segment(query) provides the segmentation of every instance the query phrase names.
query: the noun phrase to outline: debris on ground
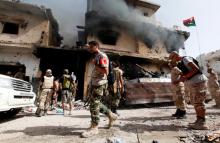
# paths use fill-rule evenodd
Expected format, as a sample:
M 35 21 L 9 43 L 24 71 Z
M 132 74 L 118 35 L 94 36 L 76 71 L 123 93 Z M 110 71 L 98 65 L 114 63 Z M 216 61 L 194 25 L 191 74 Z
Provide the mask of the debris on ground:
M 219 130 L 217 131 L 216 131 L 209 133 L 205 136 L 205 140 L 210 142 L 217 141 L 220 143 L 220 130 Z
M 107 143 L 125 143 L 121 138 L 113 137 L 111 138 L 109 138 L 107 139 Z
M 80 100 L 78 100 L 73 103 L 74 109 L 75 110 L 80 110 L 85 109 L 87 108 L 83 105 L 86 104 L 82 101 Z
M 35 113 L 37 109 L 37 107 L 36 106 L 32 106 L 30 107 L 24 107 L 22 111 L 20 112 L 29 113 Z

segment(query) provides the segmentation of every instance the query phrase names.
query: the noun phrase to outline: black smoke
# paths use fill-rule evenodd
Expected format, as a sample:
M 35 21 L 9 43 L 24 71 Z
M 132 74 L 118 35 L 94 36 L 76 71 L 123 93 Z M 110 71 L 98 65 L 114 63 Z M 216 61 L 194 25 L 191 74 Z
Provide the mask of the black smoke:
M 173 31 L 163 27 L 156 25 L 156 21 L 149 17 L 145 17 L 142 12 L 132 7 L 127 5 L 124 0 L 94 0 L 92 7 L 93 11 L 88 12 L 86 18 L 86 26 L 88 31 L 92 33 L 97 34 L 101 31 L 105 30 L 112 29 L 116 31 L 124 30 L 130 35 L 144 42 L 148 47 L 153 48 L 155 43 L 158 41 L 162 41 L 167 49 L 168 52 L 176 50 L 180 48 L 184 48 L 184 44 L 185 38 L 187 39 L 189 35 L 182 31 Z

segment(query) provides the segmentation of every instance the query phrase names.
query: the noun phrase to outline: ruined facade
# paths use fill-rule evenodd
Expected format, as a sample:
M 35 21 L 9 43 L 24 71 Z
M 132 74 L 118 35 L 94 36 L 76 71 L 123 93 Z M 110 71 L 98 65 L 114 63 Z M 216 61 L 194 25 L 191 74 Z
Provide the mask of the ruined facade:
M 203 68 L 203 72 L 207 74 L 207 64 L 209 64 L 217 73 L 220 78 L 220 50 L 218 50 L 205 54 L 203 54 L 197 57 L 196 59 L 199 61 L 200 61 L 200 63 Z
M 50 10 L 45 8 L 17 2 L 6 1 L 2 0 L 0 3 L 0 69 L 0 73 L 4 74 L 10 71 L 13 76 L 17 72 L 19 68 L 23 68 L 23 72 L 24 71 L 27 78 L 26 80 L 32 81 L 33 78 L 36 78 L 39 71 L 40 59 L 33 54 L 37 47 L 41 47 L 48 48 L 55 47 L 60 45 L 61 38 L 58 33 L 58 25 L 55 19 L 54 19 Z
M 54 19 L 50 10 L 40 7 L 22 3 L 16 3 L 5 1 L 0 1 L 0 64 L 1 68 L 0 72 L 4 74 L 10 70 L 14 75 L 20 66 L 25 70 L 25 75 L 29 77 L 29 81 L 33 81 L 33 79 L 39 79 L 44 71 L 48 68 L 52 69 L 54 76 L 58 78 L 62 75 L 63 69 L 66 68 L 75 73 L 79 85 L 78 90 L 77 99 L 82 99 L 87 93 L 87 89 L 92 69 L 93 68 L 90 59 L 90 54 L 84 49 L 80 47 L 88 41 L 95 40 L 99 41 L 101 50 L 106 52 L 112 61 L 119 61 L 124 71 L 124 76 L 127 81 L 136 81 L 143 77 L 159 77 L 169 72 L 168 70 L 166 58 L 169 52 L 185 45 L 183 40 L 187 39 L 187 34 L 181 31 L 173 31 L 159 26 L 154 14 L 159 8 L 159 5 L 141 0 L 127 0 L 117 3 L 113 3 L 109 0 L 87 0 L 88 7 L 86 15 L 85 26 L 80 27 L 79 36 L 79 45 L 70 49 L 60 48 L 61 38 L 58 33 L 58 24 Z M 99 11 L 101 6 L 106 6 L 109 1 L 114 6 L 101 9 L 107 11 Z M 114 15 L 116 11 L 119 15 Z M 146 81 L 146 78 L 141 81 Z M 119 12 L 116 10 L 123 10 Z
M 137 79 L 143 77 L 153 77 L 151 76 L 160 77 L 161 75 L 165 75 L 169 73 L 169 71 L 166 58 L 171 51 L 176 50 L 180 48 L 184 48 L 184 41 L 189 37 L 189 33 L 181 31 L 176 31 L 161 27 L 155 18 L 155 13 L 161 7 L 158 5 L 147 1 L 141 0 L 130 0 L 120 1 L 116 4 L 110 2 L 106 0 L 88 0 L 88 11 L 86 15 L 86 25 L 87 41 L 95 40 L 99 42 L 101 50 L 106 52 L 110 58 L 110 60 L 116 60 L 120 62 L 123 70 L 124 70 L 124 77 L 128 80 L 132 80 Z M 84 93 L 87 93 L 87 88 L 91 73 L 92 67 L 90 62 L 88 62 L 86 68 L 85 76 Z M 139 66 L 135 66 L 138 64 Z

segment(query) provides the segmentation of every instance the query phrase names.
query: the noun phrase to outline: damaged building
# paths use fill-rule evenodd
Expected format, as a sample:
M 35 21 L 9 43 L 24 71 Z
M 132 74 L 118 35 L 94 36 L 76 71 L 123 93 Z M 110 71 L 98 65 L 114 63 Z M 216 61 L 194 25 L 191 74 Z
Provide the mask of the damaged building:
M 111 61 L 120 61 L 124 73 L 124 77 L 126 81 L 127 90 L 130 100 L 135 97 L 144 102 L 156 102 L 157 98 L 165 98 L 171 101 L 171 91 L 166 87 L 170 85 L 170 81 L 166 79 L 161 79 L 160 77 L 168 75 L 169 71 L 166 58 L 171 51 L 176 50 L 180 48 L 184 48 L 184 41 L 188 38 L 189 33 L 182 31 L 178 31 L 165 28 L 160 25 L 155 18 L 155 14 L 160 7 L 159 5 L 143 0 L 119 0 L 116 2 L 113 0 L 87 0 L 87 12 L 85 15 L 85 26 L 79 26 L 77 47 L 67 48 L 60 47 L 62 39 L 58 32 L 59 28 L 57 23 L 52 14 L 51 10 L 45 8 L 23 3 L 17 3 L 6 1 L 0 1 L 0 48 L 1 54 L 0 59 L 1 73 L 5 74 L 6 72 L 11 71 L 14 75 L 20 66 L 24 69 L 26 77 L 33 83 L 39 79 L 47 68 L 52 69 L 54 77 L 61 77 L 64 68 L 67 68 L 77 76 L 78 86 L 78 90 L 77 99 L 81 99 L 88 95 L 88 86 L 92 70 L 91 55 L 81 46 L 88 41 L 95 40 L 99 42 L 101 50 L 107 53 Z M 167 83 L 164 88 L 157 91 L 151 87 L 155 87 L 156 81 L 159 77 L 161 82 Z M 154 97 L 154 101 L 148 101 L 145 98 L 146 93 Z M 145 85 L 144 83 L 150 81 L 153 85 Z M 37 87 L 37 83 L 33 87 Z
M 26 76 L 25 80 L 32 82 L 34 79 L 39 78 L 40 74 L 40 65 L 41 59 L 34 54 L 37 48 L 40 47 L 48 48 L 55 47 L 59 46 L 62 38 L 60 36 L 58 32 L 58 25 L 52 14 L 51 10 L 45 8 L 23 3 L 7 1 L 2 0 L 0 3 L 0 74 L 6 74 L 10 73 L 12 77 L 21 67 Z
M 62 42 L 63 38 L 59 34 L 59 27 L 57 22 L 53 16 L 51 10 L 46 8 L 42 6 L 38 6 L 24 3 L 20 2 L 4 1 L 0 1 L 0 67 L 0 74 L 6 74 L 10 71 L 12 77 L 21 67 L 25 73 L 26 79 L 27 80 L 33 83 L 34 90 L 37 94 L 38 90 L 38 86 L 40 79 L 44 73 L 48 68 L 52 69 L 53 74 L 57 79 L 63 75 L 63 69 L 67 68 L 72 72 L 74 72 L 77 77 L 79 87 L 78 94 L 77 98 L 82 98 L 83 94 L 83 89 L 85 65 L 87 58 L 82 57 L 88 57 L 86 50 L 77 48 L 70 49 L 61 47 Z
M 139 98 L 139 103 L 154 102 L 160 101 L 160 98 L 167 98 L 166 102 L 172 100 L 172 91 L 168 88 L 170 81 L 160 79 L 160 81 L 169 83 L 162 89 L 156 90 L 161 87 L 153 89 L 157 83 L 156 78 L 165 77 L 170 73 L 167 64 L 167 59 L 169 52 L 176 50 L 177 52 L 180 48 L 184 48 L 184 41 L 189 37 L 189 33 L 183 31 L 167 29 L 159 25 L 155 18 L 155 14 L 160 7 L 160 6 L 145 0 L 120 0 L 116 2 L 107 0 L 88 0 L 88 11 L 86 14 L 86 26 L 87 41 L 95 40 L 99 42 L 101 50 L 107 53 L 111 61 L 120 61 L 124 73 L 124 77 L 126 81 L 127 91 L 130 100 L 134 100 L 131 98 Z M 86 96 L 88 83 L 90 78 L 92 67 L 91 62 L 87 62 L 85 76 L 84 93 Z M 146 94 L 153 96 L 154 100 L 145 98 Z M 145 85 L 144 82 L 149 82 L 153 83 L 150 85 Z
M 217 51 L 210 52 L 206 54 L 202 54 L 197 57 L 196 60 L 197 58 L 198 62 L 199 60 L 204 73 L 206 73 L 208 76 L 207 69 L 207 65 L 208 65 L 214 69 L 214 70 L 218 75 L 219 78 L 220 76 L 220 57 L 219 59 L 220 55 L 220 50 L 215 50 Z

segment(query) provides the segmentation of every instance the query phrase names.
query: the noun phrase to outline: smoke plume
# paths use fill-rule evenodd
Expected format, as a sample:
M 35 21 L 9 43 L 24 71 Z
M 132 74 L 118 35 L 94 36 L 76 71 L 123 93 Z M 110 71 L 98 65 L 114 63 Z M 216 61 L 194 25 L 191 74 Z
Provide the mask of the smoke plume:
M 142 41 L 149 47 L 153 47 L 155 43 L 159 40 L 163 42 L 166 46 L 168 52 L 172 51 L 180 49 L 178 48 L 183 48 L 184 44 L 184 38 L 183 34 L 181 34 L 175 31 L 172 31 L 166 28 L 159 26 L 156 25 L 156 21 L 149 17 L 144 16 L 142 12 L 127 5 L 124 0 L 94 0 L 93 3 L 92 8 L 94 11 L 89 13 L 91 15 L 87 15 L 87 19 L 86 23 L 87 27 L 89 30 L 87 31 L 91 31 L 95 33 L 99 31 L 101 29 L 106 29 L 110 28 L 115 30 L 119 30 L 123 29 L 125 31 L 130 35 L 135 37 Z

